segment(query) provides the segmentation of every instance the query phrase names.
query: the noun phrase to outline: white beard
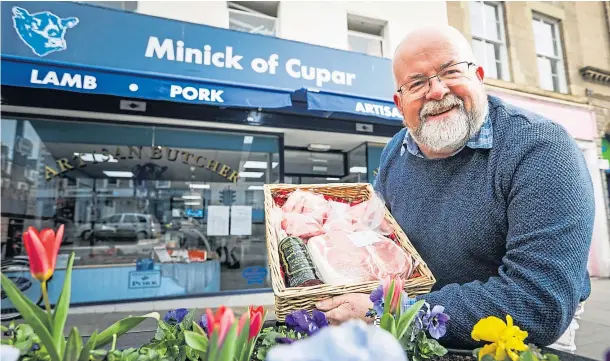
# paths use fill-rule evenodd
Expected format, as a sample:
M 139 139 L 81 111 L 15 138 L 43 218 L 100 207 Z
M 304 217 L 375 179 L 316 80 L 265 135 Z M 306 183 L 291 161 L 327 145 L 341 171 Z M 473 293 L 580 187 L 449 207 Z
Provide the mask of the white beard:
M 417 143 L 421 144 L 428 148 L 430 151 L 442 153 L 456 151 L 463 147 L 470 139 L 474 135 L 478 132 L 486 117 L 488 107 L 486 97 L 483 97 L 485 103 L 473 104 L 472 112 L 466 112 L 463 101 L 453 94 L 449 94 L 439 101 L 430 101 L 424 104 L 420 112 L 420 125 L 415 129 L 411 130 L 411 135 Z M 436 113 L 440 109 L 445 109 L 452 106 L 457 106 L 453 114 L 442 120 L 427 121 L 427 115 Z

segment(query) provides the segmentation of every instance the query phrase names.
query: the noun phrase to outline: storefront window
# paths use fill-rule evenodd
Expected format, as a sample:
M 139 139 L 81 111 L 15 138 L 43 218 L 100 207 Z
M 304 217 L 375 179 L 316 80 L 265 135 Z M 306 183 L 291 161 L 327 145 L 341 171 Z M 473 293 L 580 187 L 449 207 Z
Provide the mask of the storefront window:
M 59 255 L 57 270 L 49 286 L 52 302 L 59 296 L 68 256 L 72 252 L 76 252 L 72 297 L 72 304 L 196 295 L 224 291 L 271 287 L 267 267 L 267 254 L 264 234 L 264 207 L 263 184 L 278 182 L 280 177 L 278 162 L 278 138 L 268 136 L 179 129 L 174 128 L 39 120 L 2 119 L 2 229 L 1 233 L 3 265 L 26 254 L 20 236 L 29 225 L 40 228 L 65 226 L 65 236 Z M 29 278 L 28 269 L 14 270 L 7 276 Z M 2 299 L 2 308 L 11 307 L 10 301 Z
M 344 164 L 344 154 L 340 152 L 315 152 L 293 149 L 284 151 L 285 181 L 294 184 L 317 184 L 333 182 L 342 180 L 345 173 Z

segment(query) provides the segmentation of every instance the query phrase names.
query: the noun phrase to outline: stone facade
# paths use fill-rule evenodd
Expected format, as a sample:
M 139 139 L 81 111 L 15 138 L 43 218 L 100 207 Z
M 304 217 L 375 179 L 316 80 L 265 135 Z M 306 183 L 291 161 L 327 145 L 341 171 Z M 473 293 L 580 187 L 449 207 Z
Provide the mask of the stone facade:
M 610 2 L 561 2 L 557 1 L 541 2 L 525 1 L 527 2 L 502 2 L 502 8 L 510 77 L 510 81 L 486 79 L 489 89 L 506 89 L 519 92 L 526 96 L 544 97 L 553 102 L 570 103 L 581 106 L 586 104 L 595 114 L 598 137 L 597 142 L 601 158 L 601 139 L 606 129 L 610 132 Z M 540 14 L 558 20 L 566 76 L 567 94 L 540 89 L 534 31 L 532 21 L 534 14 Z M 467 38 L 472 39 L 471 2 L 447 2 L 448 23 L 461 31 Z M 607 208 L 608 200 L 606 179 L 603 175 L 602 180 Z M 586 69 L 592 69 L 596 74 L 591 76 Z

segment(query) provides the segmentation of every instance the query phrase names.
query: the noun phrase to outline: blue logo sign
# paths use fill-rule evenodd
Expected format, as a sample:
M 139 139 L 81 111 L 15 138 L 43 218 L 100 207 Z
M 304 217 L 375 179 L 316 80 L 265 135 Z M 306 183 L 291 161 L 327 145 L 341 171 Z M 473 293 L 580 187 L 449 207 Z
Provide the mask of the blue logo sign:
M 79 23 L 79 19 L 75 17 L 65 18 L 61 18 L 51 12 L 47 11 L 31 14 L 26 10 L 20 7 L 12 7 L 13 17 L 13 25 L 15 30 L 23 42 L 31 48 L 35 55 L 43 57 L 53 52 L 67 50 L 67 44 L 65 38 L 66 30 L 74 27 Z
M 242 273 L 243 277 L 247 280 L 247 284 L 249 284 L 258 283 L 263 284 L 267 274 L 267 272 L 266 268 L 259 266 L 252 266 L 254 267 L 249 267 L 245 269 Z
M 136 262 L 136 270 L 139 271 L 150 271 L 154 270 L 154 262 L 152 258 L 141 258 L 143 259 L 138 259 Z
M 128 288 L 131 289 L 154 288 L 159 288 L 161 284 L 161 271 L 133 271 L 129 273 L 129 281 Z

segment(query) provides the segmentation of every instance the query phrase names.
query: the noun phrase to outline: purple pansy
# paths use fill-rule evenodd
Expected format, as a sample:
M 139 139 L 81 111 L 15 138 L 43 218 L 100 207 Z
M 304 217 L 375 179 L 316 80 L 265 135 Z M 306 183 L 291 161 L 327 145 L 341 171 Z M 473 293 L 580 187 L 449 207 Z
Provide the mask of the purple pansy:
M 444 313 L 444 306 L 436 305 L 424 315 L 422 321 L 424 325 L 427 329 L 430 334 L 430 336 L 437 340 L 444 336 L 446 332 L 446 323 L 451 319 L 448 315 Z
M 322 328 L 328 326 L 328 322 L 324 313 L 317 310 L 313 310 L 310 314 L 307 310 L 300 310 L 290 313 L 286 318 L 286 325 L 297 332 L 306 334 L 310 336 L 314 334 Z
M 207 334 L 208 332 L 208 322 L 206 314 L 201 317 L 201 320 L 196 323 L 199 325 Z
M 292 344 L 295 340 L 292 339 L 288 337 L 279 337 L 275 339 L 276 343 L 281 344 Z
M 167 312 L 164 318 L 164 321 L 169 323 L 170 322 L 174 321 L 178 323 L 180 323 L 189 312 L 187 309 L 183 308 L 179 308 L 175 310 L 171 310 Z
M 384 297 L 383 286 L 381 285 L 376 288 L 376 289 L 372 291 L 369 298 L 372 303 L 373 301 L 373 308 L 377 315 L 379 316 L 383 315 L 384 303 Z

